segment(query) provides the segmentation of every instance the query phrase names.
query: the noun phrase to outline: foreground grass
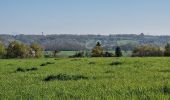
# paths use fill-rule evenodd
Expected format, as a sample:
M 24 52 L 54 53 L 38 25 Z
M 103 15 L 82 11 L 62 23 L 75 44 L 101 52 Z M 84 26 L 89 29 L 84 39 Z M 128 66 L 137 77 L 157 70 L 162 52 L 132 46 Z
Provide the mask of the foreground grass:
M 79 99 L 77 100 L 83 99 L 87 100 L 88 99 L 96 100 L 101 99 L 130 99 L 147 99 L 170 99 L 170 58 L 118 58 L 120 59 L 114 58 L 76 58 L 78 59 L 72 58 L 55 59 L 53 58 L 47 59 L 24 59 L 0 60 L 0 100 L 7 99 L 15 100 L 22 99 L 32 99 L 37 100 L 42 99 L 46 100 L 51 99 Z M 54 78 L 47 81 L 44 80 L 51 77 Z M 37 70 L 31 70 L 35 68 Z

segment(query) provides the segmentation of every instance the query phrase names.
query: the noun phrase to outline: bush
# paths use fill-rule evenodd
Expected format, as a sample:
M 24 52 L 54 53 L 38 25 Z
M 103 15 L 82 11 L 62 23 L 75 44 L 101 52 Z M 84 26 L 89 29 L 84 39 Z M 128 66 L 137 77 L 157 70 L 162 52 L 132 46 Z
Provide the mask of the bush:
M 35 43 L 34 43 L 30 45 L 31 50 L 30 50 L 32 57 L 39 58 L 43 56 L 43 48 L 39 45 Z
M 113 62 L 109 65 L 121 65 L 122 63 L 123 62 L 115 61 L 117 62 Z
M 40 65 L 41 66 L 45 66 L 49 64 L 54 64 L 54 62 L 47 62 Z
M 25 70 L 28 71 L 34 71 L 39 69 L 35 67 L 28 69 Z
M 59 74 L 55 76 L 53 75 L 48 76 L 43 80 L 46 81 L 58 80 L 62 81 L 75 80 L 87 79 L 89 78 L 82 75 L 71 75 L 63 74 Z
M 7 48 L 7 52 L 6 57 L 9 58 L 25 58 L 29 56 L 29 47 L 19 42 L 15 41 L 12 42 L 11 41 Z
M 109 52 L 105 52 L 103 55 L 103 57 L 114 57 L 114 54 Z
M 20 72 L 25 72 L 25 69 L 21 68 L 17 68 L 17 70 L 15 71 Z
M 17 68 L 16 72 L 20 72 L 33 71 L 38 70 L 38 68 L 34 67 L 25 69 L 21 68 Z
M 162 88 L 164 94 L 170 94 L 170 88 L 166 85 L 165 84 Z
M 10 42 L 8 46 L 6 52 L 7 50 L 6 56 L 5 54 L 6 58 L 27 58 L 31 57 L 36 58 L 34 57 L 38 58 L 42 56 L 43 50 L 38 44 L 33 44 L 29 46 L 17 41 L 14 41 Z
M 97 64 L 94 62 L 89 62 L 89 64 Z

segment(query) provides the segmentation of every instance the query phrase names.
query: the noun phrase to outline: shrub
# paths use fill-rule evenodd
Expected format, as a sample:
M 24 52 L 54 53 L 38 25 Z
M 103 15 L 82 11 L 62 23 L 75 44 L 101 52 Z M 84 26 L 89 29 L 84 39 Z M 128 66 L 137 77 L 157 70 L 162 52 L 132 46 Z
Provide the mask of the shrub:
M 162 89 L 164 94 L 170 94 L 170 88 L 166 85 L 164 85 Z
M 20 72 L 25 72 L 25 69 L 21 68 L 17 68 L 17 70 L 15 71 Z
M 46 66 L 48 64 L 44 63 L 39 66 Z
M 71 75 L 63 74 L 59 74 L 55 76 L 53 75 L 48 76 L 43 80 L 46 81 L 58 80 L 62 81 L 75 80 L 87 79 L 89 78 L 82 75 Z
M 40 65 L 41 66 L 45 66 L 49 64 L 56 64 L 53 62 L 47 62 Z
M 114 54 L 109 52 L 105 52 L 103 55 L 103 57 L 114 57 Z
M 95 62 L 89 62 L 89 64 L 95 64 Z
M 123 62 L 115 61 L 117 62 L 113 62 L 109 65 L 121 65 L 122 63 Z
M 35 43 L 34 43 L 30 45 L 31 50 L 30 51 L 32 56 L 36 58 L 38 58 L 42 57 L 43 53 L 43 48 L 39 45 Z
M 46 62 L 46 64 L 56 64 L 53 62 Z
M 11 41 L 7 48 L 7 52 L 6 57 L 9 58 L 25 58 L 29 56 L 29 47 L 28 46 L 16 41 L 13 41 L 12 43 Z
M 20 72 L 33 71 L 38 70 L 38 68 L 34 67 L 25 69 L 21 68 L 17 68 L 16 72 Z
M 28 69 L 25 70 L 28 71 L 34 71 L 39 69 L 35 67 Z

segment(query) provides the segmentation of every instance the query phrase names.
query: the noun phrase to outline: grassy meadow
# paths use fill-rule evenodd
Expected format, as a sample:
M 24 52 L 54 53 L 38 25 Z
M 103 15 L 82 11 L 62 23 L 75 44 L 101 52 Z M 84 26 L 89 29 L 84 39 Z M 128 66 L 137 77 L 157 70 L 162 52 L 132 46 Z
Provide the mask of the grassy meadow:
M 52 58 L 30 59 L 0 59 L 0 100 L 21 100 L 48 100 L 52 99 L 59 100 L 69 100 L 73 99 L 80 100 L 124 100 L 122 99 L 129 100 L 135 99 L 148 100 L 154 100 L 159 99 L 163 100 L 170 99 L 170 58 L 161 57 L 159 58 L 132 58 L 125 57 L 121 58 Z
M 58 56 L 63 57 L 68 57 L 73 55 L 77 52 L 75 51 L 60 51 L 58 55 Z

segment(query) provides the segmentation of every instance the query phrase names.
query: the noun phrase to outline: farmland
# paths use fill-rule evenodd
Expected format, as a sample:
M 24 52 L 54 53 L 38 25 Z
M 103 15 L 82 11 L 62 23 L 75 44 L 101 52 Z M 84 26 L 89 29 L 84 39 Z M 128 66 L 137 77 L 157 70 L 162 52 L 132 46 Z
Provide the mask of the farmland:
M 123 99 L 169 99 L 170 97 L 170 58 L 160 57 L 150 58 L 152 57 L 144 58 L 129 58 L 124 57 L 120 58 L 52 58 L 30 59 L 0 59 L 0 100 L 7 99 L 15 100 L 22 99 L 32 99 L 36 100 L 41 99 L 77 99 Z

